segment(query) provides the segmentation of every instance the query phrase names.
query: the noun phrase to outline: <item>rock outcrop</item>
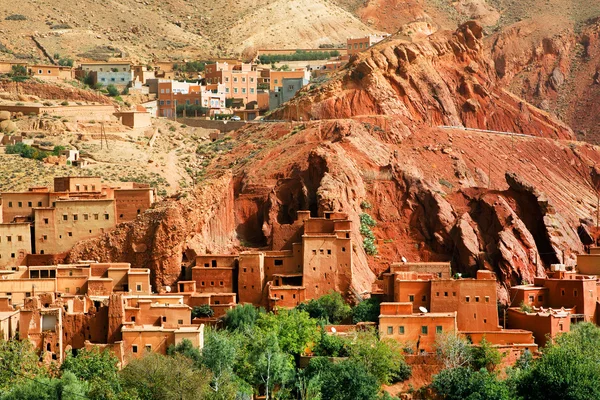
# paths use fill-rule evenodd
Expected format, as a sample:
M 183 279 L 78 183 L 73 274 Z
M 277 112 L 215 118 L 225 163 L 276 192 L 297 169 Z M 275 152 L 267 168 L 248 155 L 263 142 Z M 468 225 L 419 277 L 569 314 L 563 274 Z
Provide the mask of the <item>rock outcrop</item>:
M 499 85 L 494 66 L 484 52 L 483 28 L 473 21 L 464 24 L 455 32 L 442 31 L 421 40 L 410 42 L 397 38 L 393 38 L 353 57 L 348 66 L 327 82 L 309 92 L 304 92 L 272 114 L 273 119 L 291 119 L 298 120 L 348 118 L 378 115 L 395 116 L 401 124 L 405 135 L 415 131 L 421 123 L 430 126 L 461 126 L 482 129 L 512 132 L 563 139 L 574 138 L 570 128 L 551 115 L 534 107 L 506 91 Z

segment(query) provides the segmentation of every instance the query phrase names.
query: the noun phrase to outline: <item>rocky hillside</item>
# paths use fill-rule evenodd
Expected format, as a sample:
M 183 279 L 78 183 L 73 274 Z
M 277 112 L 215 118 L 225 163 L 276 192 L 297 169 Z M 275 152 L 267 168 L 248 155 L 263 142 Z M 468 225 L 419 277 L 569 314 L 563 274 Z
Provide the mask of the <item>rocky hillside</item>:
M 74 6 L 71 0 L 58 0 L 51 3 L 37 2 L 5 3 L 0 11 L 0 58 L 18 58 L 47 60 L 42 48 L 51 56 L 57 54 L 78 59 L 104 59 L 112 57 L 124 57 L 144 62 L 154 59 L 200 59 L 212 56 L 227 56 L 239 54 L 249 47 L 276 47 L 299 48 L 317 47 L 321 44 L 344 43 L 347 37 L 358 36 L 376 32 L 376 28 L 368 27 L 355 16 L 329 0 L 267 0 L 241 1 L 225 0 L 217 5 L 209 2 L 174 0 L 159 1 L 153 0 L 81 0 Z
M 484 50 L 480 26 L 469 22 L 454 32 L 441 32 L 416 44 L 393 39 L 354 59 L 346 69 L 326 83 L 303 93 L 276 113 L 275 118 L 302 117 L 304 122 L 276 122 L 248 126 L 217 145 L 206 171 L 209 180 L 189 198 L 165 202 L 133 223 L 120 225 L 117 230 L 98 240 L 82 243 L 70 253 L 70 260 L 85 259 L 136 261 L 137 265 L 152 268 L 157 288 L 172 284 L 180 272 L 179 265 L 201 251 L 220 251 L 237 246 L 256 248 L 289 246 L 286 227 L 294 221 L 297 210 L 311 210 L 315 216 L 325 210 L 345 211 L 355 223 L 353 230 L 355 265 L 348 271 L 337 271 L 352 277 L 352 296 L 370 290 L 374 277 L 403 256 L 410 260 L 451 260 L 454 270 L 472 276 L 479 267 L 494 271 L 500 279 L 498 287 L 500 299 L 507 301 L 507 287 L 544 274 L 544 268 L 555 262 L 573 263 L 594 224 L 598 171 L 594 167 L 600 159 L 600 151 L 588 144 L 572 141 L 574 135 L 567 126 L 524 101 L 503 91 Z M 375 218 L 378 255 L 365 255 L 358 216 L 364 212 Z M 482 131 L 477 128 L 522 132 L 518 135 Z

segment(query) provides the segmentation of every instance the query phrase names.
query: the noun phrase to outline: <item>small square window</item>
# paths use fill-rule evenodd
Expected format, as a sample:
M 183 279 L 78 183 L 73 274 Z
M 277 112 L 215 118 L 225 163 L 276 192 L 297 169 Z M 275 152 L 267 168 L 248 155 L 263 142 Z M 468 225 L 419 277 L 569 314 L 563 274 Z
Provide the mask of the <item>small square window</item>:
M 388 335 L 392 335 L 393 333 L 393 327 L 389 326 L 387 328 L 387 333 Z
M 73 214 L 73 220 L 76 221 L 78 220 L 78 214 Z
M 479 296 L 476 296 L 475 298 L 475 302 L 479 302 L 480 299 Z
M 414 295 L 409 295 L 409 302 L 414 302 Z
M 183 320 L 178 320 L 178 324 L 181 325 L 183 324 Z
M 28 202 L 28 207 L 32 207 L 32 202 Z
M 104 214 L 105 220 L 109 220 L 109 214 Z
M 489 303 L 490 298 L 488 297 L 490 296 L 485 296 L 485 302 L 488 303 Z
M 447 297 L 448 297 L 448 292 L 444 292 L 444 296 Z
M 63 216 L 63 220 L 66 221 L 68 220 L 68 215 L 64 214 Z
M 49 219 L 47 218 L 44 218 L 43 220 L 45 225 L 46 223 L 46 226 L 49 222 Z
M 427 335 L 428 333 L 428 327 L 426 326 L 422 326 L 421 328 L 421 332 L 423 335 Z
M 142 285 L 140 284 L 136 284 L 136 290 L 137 292 L 141 292 L 142 290 Z
M 398 329 L 398 334 L 402 334 L 401 335 L 405 333 L 405 327 L 403 326 L 399 326 Z
M 146 351 L 152 351 L 152 345 L 150 344 L 146 344 L 145 347 Z
M 436 326 L 436 332 L 437 334 L 441 334 L 443 331 L 443 327 L 441 326 Z
M 466 296 L 465 299 L 465 300 L 467 303 L 470 302 L 470 296 Z

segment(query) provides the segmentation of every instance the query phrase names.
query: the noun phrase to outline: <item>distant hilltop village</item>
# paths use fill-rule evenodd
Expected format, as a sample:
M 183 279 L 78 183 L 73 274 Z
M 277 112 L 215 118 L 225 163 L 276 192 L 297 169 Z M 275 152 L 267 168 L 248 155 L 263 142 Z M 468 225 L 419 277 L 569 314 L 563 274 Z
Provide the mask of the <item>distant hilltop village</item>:
M 263 49 L 258 51 L 254 60 L 248 64 L 235 59 L 222 59 L 213 61 L 176 63 L 159 61 L 145 65 L 136 64 L 128 60 L 98 61 L 82 61 L 75 67 L 70 59 L 66 66 L 64 60 L 53 60 L 54 64 L 30 64 L 18 61 L 0 61 L 0 73 L 19 81 L 29 79 L 51 82 L 69 82 L 77 79 L 92 88 L 105 91 L 112 97 L 122 93 L 150 96 L 151 100 L 130 109 L 122 107 L 118 111 L 107 105 L 81 105 L 71 104 L 67 107 L 28 104 L 21 101 L 11 104 L 7 102 L 0 103 L 0 110 L 13 113 L 75 117 L 85 120 L 85 112 L 92 119 L 106 120 L 117 119 L 124 125 L 133 128 L 150 127 L 152 117 L 177 118 L 231 119 L 253 120 L 279 107 L 312 81 L 324 77 L 341 69 L 353 55 L 366 50 L 390 35 L 370 35 L 362 38 L 348 38 L 346 47 L 338 48 L 300 49 Z M 19 136 L 14 136 L 3 140 L 13 145 Z

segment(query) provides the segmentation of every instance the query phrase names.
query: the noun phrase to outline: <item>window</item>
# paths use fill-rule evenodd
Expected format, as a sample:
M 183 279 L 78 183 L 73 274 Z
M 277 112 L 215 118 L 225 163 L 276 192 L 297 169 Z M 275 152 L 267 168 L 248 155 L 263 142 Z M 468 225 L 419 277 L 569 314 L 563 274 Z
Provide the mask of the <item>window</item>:
M 246 94 L 244 93 L 246 93 L 246 88 L 242 88 L 242 93 Z
M 393 327 L 389 326 L 387 328 L 387 333 L 388 335 L 392 335 L 393 333 Z
M 18 207 L 21 208 L 22 208 L 22 202 L 18 202 Z
M 13 207 L 13 203 L 11 202 L 9 202 L 8 205 L 9 208 L 12 208 Z
M 398 329 L 398 334 L 403 335 L 405 332 L 405 327 L 403 326 L 399 326 Z
M 277 266 L 282 266 L 283 264 L 283 260 L 281 259 L 275 259 L 274 261 L 274 265 Z
M 17 239 L 20 243 L 21 242 L 23 241 L 22 237 L 23 236 L 19 235 L 18 234 Z
M 63 220 L 66 221 L 68 220 L 68 215 L 66 214 L 63 215 Z
M 342 252 L 345 252 L 345 247 L 342 247 Z
M 428 333 L 428 327 L 426 326 L 422 326 L 421 328 L 421 332 L 423 335 L 427 335 Z
M 242 77 L 242 82 L 246 82 L 246 78 L 244 77 Z
M 135 316 L 131 316 L 131 322 L 135 322 L 136 321 L 136 317 Z
M 465 299 L 465 300 L 467 303 L 470 302 L 470 296 L 466 296 Z
M 68 236 L 70 237 L 74 236 L 72 234 L 72 232 L 68 232 Z
M 152 345 L 150 344 L 146 344 L 145 347 L 146 351 L 152 351 Z
M 238 93 L 238 88 L 234 88 L 234 93 Z
M 47 235 L 43 235 L 43 239 L 44 241 L 47 240 Z
M 252 94 L 256 93 L 255 92 L 254 88 L 250 88 L 250 93 Z
M 409 295 L 409 300 L 410 302 L 414 302 L 414 295 Z
M 65 288 L 65 293 L 69 293 L 70 292 L 70 288 L 68 287 Z
M 426 302 L 427 301 L 427 297 L 428 296 L 424 295 L 422 297 L 422 302 Z
M 28 202 L 28 207 L 32 207 L 32 202 Z
M 214 286 L 214 281 L 211 281 L 210 285 L 213 286 Z
M 224 282 L 222 281 L 220 281 L 219 284 L 222 288 L 224 286 Z
M 76 287 L 76 293 L 80 294 L 79 293 L 81 292 L 81 288 L 80 287 Z
M 40 68 L 38 71 L 38 74 L 42 74 L 43 72 Z
M 563 289 L 561 289 L 561 296 L 565 296 L 565 290 Z
M 288 91 L 294 91 L 295 88 L 294 85 L 288 85 Z
M 183 320 L 178 320 L 178 324 L 181 325 L 183 324 Z
M 142 285 L 140 284 L 136 284 L 136 290 L 137 292 L 141 292 L 142 290 Z
M 529 302 L 533 303 L 534 301 L 534 297 L 535 296 L 532 295 L 528 296 L 529 300 Z
M 543 296 L 541 295 L 538 296 L 538 300 L 539 302 L 543 301 Z
M 489 298 L 490 300 L 489 296 L 485 296 L 485 302 L 488 303 L 489 303 Z
M 39 202 L 37 203 L 38 207 L 42 207 L 42 202 Z
M 76 221 L 78 220 L 78 214 L 74 214 L 73 216 L 73 220 Z
M 7 242 L 12 242 L 12 236 L 7 236 Z
M 444 292 L 444 296 L 447 297 L 448 297 L 448 292 Z
M 238 78 L 236 77 L 235 76 L 233 80 L 235 84 L 236 83 L 238 82 Z
M 278 79 L 275 79 L 274 82 L 276 84 L 278 84 Z
M 104 214 L 105 220 L 109 220 L 109 214 Z
M 83 214 L 84 220 L 87 221 L 89 217 L 89 214 Z
M 11 258 L 16 258 L 16 257 L 15 253 L 11 253 Z
M 94 219 L 97 220 L 99 219 L 99 214 L 94 214 Z
M 479 296 L 476 296 L 475 299 L 476 302 L 479 302 L 480 299 Z
M 573 296 L 576 297 L 577 297 L 578 293 L 578 292 L 575 288 L 573 291 Z
M 327 249 L 327 254 L 330 255 L 331 255 L 332 251 L 331 253 L 331 249 Z
M 160 105 L 165 105 L 165 101 L 163 100 L 161 100 L 160 103 Z
M 442 326 L 436 326 L 436 332 L 437 334 L 441 334 L 443 331 L 443 330 Z

